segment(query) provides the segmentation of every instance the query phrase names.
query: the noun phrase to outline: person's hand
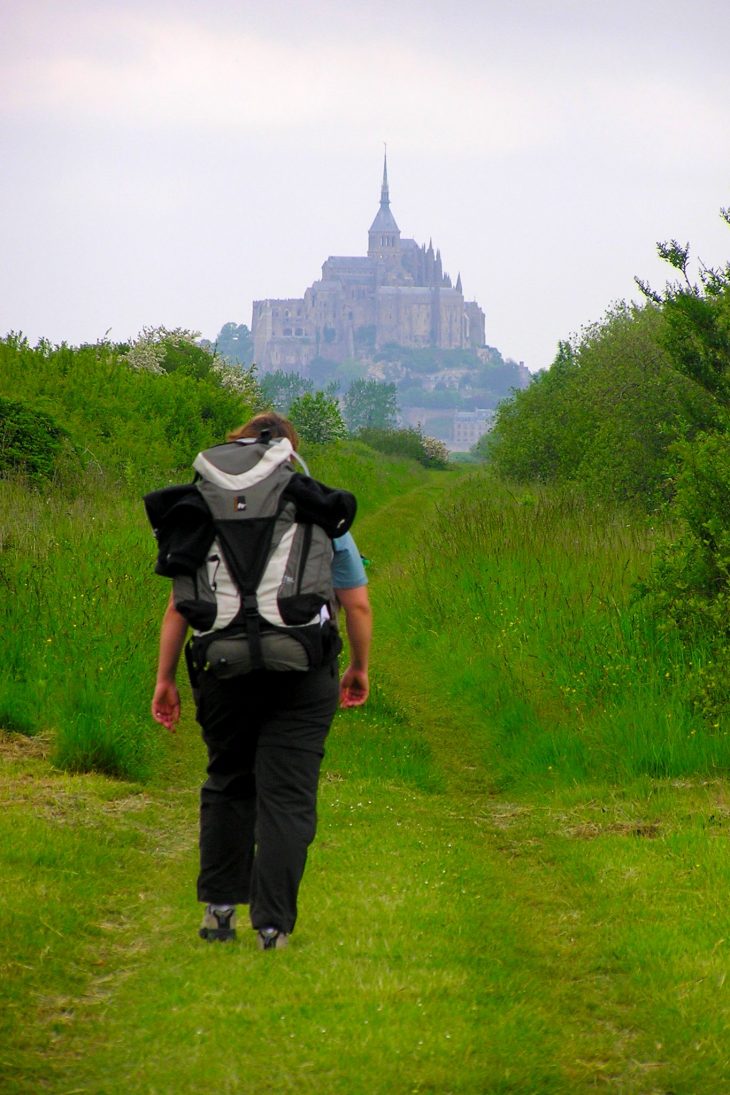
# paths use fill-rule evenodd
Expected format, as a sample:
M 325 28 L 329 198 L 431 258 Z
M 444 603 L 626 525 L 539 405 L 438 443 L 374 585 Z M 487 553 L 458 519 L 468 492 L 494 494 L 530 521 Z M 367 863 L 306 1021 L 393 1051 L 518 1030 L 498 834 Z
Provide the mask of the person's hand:
M 360 706 L 366 702 L 369 694 L 369 680 L 367 671 L 355 669 L 349 666 L 342 677 L 340 684 L 340 707 L 345 708 Z
M 162 681 L 157 683 L 153 696 L 151 707 L 152 717 L 159 723 L 166 727 L 169 731 L 174 732 L 180 715 L 180 697 L 175 681 Z

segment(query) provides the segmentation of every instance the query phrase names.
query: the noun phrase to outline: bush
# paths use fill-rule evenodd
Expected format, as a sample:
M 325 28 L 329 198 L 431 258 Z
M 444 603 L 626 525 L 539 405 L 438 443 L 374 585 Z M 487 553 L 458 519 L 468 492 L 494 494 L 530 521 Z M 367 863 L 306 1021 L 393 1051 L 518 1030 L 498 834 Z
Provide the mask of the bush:
M 449 458 L 448 448 L 442 442 L 435 438 L 425 436 L 419 428 L 389 429 L 366 428 L 357 433 L 357 438 L 374 449 L 383 453 L 408 457 L 417 461 L 427 467 L 443 468 L 447 466 Z
M 58 470 L 64 456 L 70 456 L 75 453 L 66 430 L 59 426 L 50 415 L 30 408 L 21 403 L 0 397 L 0 475 L 11 473 L 20 473 L 35 481 L 51 478 Z
M 125 483 L 137 492 L 189 473 L 190 463 L 197 451 L 222 440 L 228 431 L 247 419 L 256 408 L 256 385 L 249 373 L 238 369 L 220 370 L 216 362 L 204 378 L 198 378 L 183 366 L 168 374 L 164 370 L 130 367 L 127 357 L 111 344 L 73 348 L 64 345 L 55 347 L 41 341 L 34 349 L 19 335 L 0 340 L 0 395 L 17 400 L 64 431 L 85 465 Z
M 674 520 L 673 534 L 657 549 L 649 579 L 641 588 L 665 630 L 675 629 L 690 642 L 701 638 L 710 652 L 704 663 L 692 667 L 690 684 L 697 707 L 705 717 L 716 719 L 724 712 L 730 711 L 730 654 L 727 647 L 730 636 L 730 432 L 701 434 L 691 442 L 680 442 L 673 449 L 677 467 L 672 480 L 675 493 L 670 512 Z
M 291 403 L 288 417 L 303 440 L 317 444 L 324 444 L 343 439 L 347 436 L 347 430 L 340 411 L 338 401 L 334 396 L 323 391 L 317 391 L 316 393 L 306 392 Z

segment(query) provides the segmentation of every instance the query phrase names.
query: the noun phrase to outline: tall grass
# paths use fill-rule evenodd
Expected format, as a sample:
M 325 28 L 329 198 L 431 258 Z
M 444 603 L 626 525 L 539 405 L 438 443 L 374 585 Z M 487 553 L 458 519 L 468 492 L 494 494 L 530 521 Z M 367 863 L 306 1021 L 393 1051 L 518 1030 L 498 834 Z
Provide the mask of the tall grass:
M 44 730 L 54 730 L 56 763 L 73 770 L 91 769 L 137 778 L 145 777 L 154 766 L 161 737 L 148 716 L 149 697 L 154 674 L 156 638 L 166 593 L 163 583 L 153 574 L 154 540 L 145 525 L 141 504 L 102 483 L 88 484 L 84 495 L 70 500 L 48 488 L 46 492 L 30 491 L 19 482 L 0 482 L 0 520 L 3 530 L 0 573 L 6 604 L 6 650 L 0 662 L 0 727 L 31 734 Z
M 707 724 L 695 713 L 685 677 L 707 655 L 699 644 L 692 651 L 658 627 L 636 595 L 637 582 L 645 575 L 654 535 L 645 519 L 589 503 L 577 493 L 556 490 L 513 493 L 481 474 L 462 481 L 420 541 L 418 553 L 390 579 L 381 608 L 389 638 L 386 670 L 397 686 L 448 704 L 470 728 L 497 786 L 536 780 L 622 779 L 639 774 L 674 776 L 725 769 L 730 761 L 730 737 L 720 724 Z M 399 671 L 408 662 L 407 676 Z
M 429 473 L 422 465 L 409 458 L 378 453 L 361 441 L 348 441 L 325 445 L 304 444 L 302 453 L 312 475 L 328 484 L 353 491 L 358 499 L 358 519 L 374 512 L 392 499 L 427 481 Z

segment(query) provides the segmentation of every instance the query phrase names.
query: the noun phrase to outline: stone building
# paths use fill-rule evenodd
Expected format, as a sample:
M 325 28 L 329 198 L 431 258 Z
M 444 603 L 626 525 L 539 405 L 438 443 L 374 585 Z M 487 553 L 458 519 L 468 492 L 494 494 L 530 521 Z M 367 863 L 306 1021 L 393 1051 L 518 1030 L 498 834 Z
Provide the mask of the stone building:
M 474 411 L 458 411 L 454 413 L 452 442 L 449 447 L 453 451 L 467 451 L 486 433 L 490 430 L 495 413 L 490 409 L 479 409 Z
M 368 359 L 385 345 L 394 344 L 411 349 L 430 347 L 443 349 L 478 348 L 485 344 L 485 316 L 477 301 L 465 302 L 460 275 L 455 285 L 444 271 L 440 251 L 402 236 L 390 207 L 386 159 L 384 166 L 379 209 L 369 230 L 367 256 L 329 258 L 323 263 L 321 279 L 311 284 L 302 298 L 258 300 L 253 303 L 252 331 L 255 361 L 263 372 L 277 369 L 306 373 L 308 364 L 317 357 L 337 363 L 349 358 Z

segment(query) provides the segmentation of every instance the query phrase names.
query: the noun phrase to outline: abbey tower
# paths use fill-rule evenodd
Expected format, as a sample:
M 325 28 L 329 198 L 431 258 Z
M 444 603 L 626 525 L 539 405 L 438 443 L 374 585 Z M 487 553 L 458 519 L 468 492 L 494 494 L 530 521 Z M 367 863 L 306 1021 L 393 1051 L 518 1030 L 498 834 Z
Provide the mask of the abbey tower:
M 443 349 L 479 348 L 485 345 L 485 317 L 476 301 L 464 301 L 460 275 L 455 286 L 444 271 L 440 252 L 402 236 L 390 207 L 387 158 L 384 162 L 379 210 L 369 230 L 367 256 L 329 258 L 323 263 L 321 279 L 309 286 L 302 298 L 260 300 L 253 303 L 252 333 L 254 344 L 254 359 L 263 372 L 277 369 L 306 373 L 308 364 L 318 357 L 337 363 L 349 358 L 367 359 L 384 346 L 394 344 L 410 349 L 428 347 Z

